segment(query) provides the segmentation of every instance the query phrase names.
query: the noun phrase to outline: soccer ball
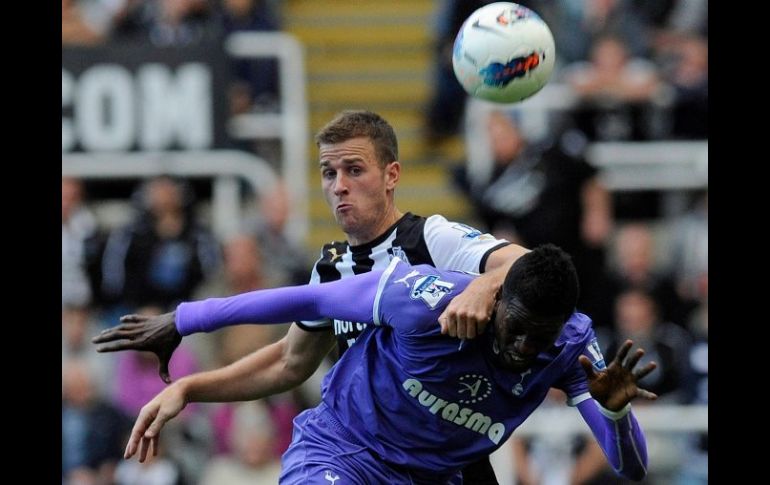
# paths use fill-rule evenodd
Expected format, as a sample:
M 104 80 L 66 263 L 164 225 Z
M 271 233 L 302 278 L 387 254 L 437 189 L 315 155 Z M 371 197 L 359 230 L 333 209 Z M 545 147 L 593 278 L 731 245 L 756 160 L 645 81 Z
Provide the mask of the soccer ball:
M 518 4 L 506 2 L 497 2 L 479 8 L 466 19 L 459 31 L 454 42 L 452 61 L 455 75 L 460 83 L 469 94 L 475 97 L 500 103 L 515 103 L 534 95 L 548 82 L 553 70 L 555 58 L 554 38 L 548 26 L 535 12 Z

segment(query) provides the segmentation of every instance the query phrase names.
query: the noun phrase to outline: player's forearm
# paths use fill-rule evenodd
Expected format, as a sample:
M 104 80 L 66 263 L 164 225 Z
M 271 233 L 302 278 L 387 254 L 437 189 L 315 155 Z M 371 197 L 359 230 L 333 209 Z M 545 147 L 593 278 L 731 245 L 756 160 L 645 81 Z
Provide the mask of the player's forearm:
M 373 271 L 365 274 L 329 283 L 260 290 L 225 298 L 213 298 L 195 302 L 186 302 L 179 305 L 176 311 L 176 328 L 184 336 L 198 332 L 210 332 L 225 326 L 252 322 L 267 323 L 281 323 L 294 320 L 315 320 L 328 317 L 361 322 L 368 322 L 372 320 L 372 305 L 381 271 Z M 354 299 L 339 297 L 342 295 L 357 295 Z
M 277 342 L 262 348 L 226 367 L 180 379 L 179 383 L 183 385 L 185 402 L 220 402 L 254 400 L 289 390 L 297 386 L 309 378 L 318 367 L 335 343 L 333 331 L 308 332 L 292 324 L 286 336 Z
M 630 409 L 630 405 L 622 411 L 615 413 L 603 409 L 591 398 L 577 405 L 581 414 L 588 424 L 611 465 L 616 473 L 626 478 L 638 481 L 645 477 L 647 470 L 647 453 L 645 437 L 636 419 Z
M 484 273 L 470 283 L 469 286 L 474 291 L 480 294 L 487 294 L 493 297 L 502 286 L 509 269 L 517 259 L 530 250 L 518 245 L 511 244 L 493 252 L 489 257 L 484 268 Z
M 177 382 L 183 389 L 186 402 L 227 402 L 253 400 L 282 392 L 299 384 L 296 380 L 282 374 L 281 370 L 284 366 L 282 359 L 284 342 L 281 340 L 258 350 L 225 367 L 184 377 Z
M 491 253 L 486 262 L 483 269 L 483 273 L 478 279 L 487 279 L 494 282 L 499 286 L 501 286 L 509 269 L 518 258 L 530 251 L 528 249 L 516 244 L 509 244 Z

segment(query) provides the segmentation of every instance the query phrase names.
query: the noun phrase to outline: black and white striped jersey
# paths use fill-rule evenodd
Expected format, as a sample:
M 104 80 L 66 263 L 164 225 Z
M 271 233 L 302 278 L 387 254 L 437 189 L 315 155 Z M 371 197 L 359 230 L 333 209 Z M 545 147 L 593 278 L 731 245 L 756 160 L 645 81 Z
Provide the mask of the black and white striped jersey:
M 325 245 L 312 271 L 310 284 L 315 284 L 332 281 L 377 269 L 386 269 L 392 258 L 396 257 L 411 264 L 428 264 L 437 268 L 479 273 L 484 271 L 488 256 L 494 251 L 510 243 L 464 224 L 446 220 L 443 216 L 435 215 L 427 218 L 407 213 L 383 234 L 369 243 L 352 247 L 346 242 L 332 242 Z M 337 337 L 340 356 L 353 344 L 364 327 L 363 323 L 329 319 L 325 320 L 296 322 L 304 330 L 328 329 L 331 325 Z M 354 298 L 356 295 L 340 295 L 340 298 Z

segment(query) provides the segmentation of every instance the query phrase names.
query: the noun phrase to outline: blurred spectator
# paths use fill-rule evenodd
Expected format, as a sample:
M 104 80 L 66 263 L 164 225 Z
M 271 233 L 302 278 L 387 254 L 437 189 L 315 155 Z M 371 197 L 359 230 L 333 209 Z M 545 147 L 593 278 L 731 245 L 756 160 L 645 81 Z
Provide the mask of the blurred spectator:
M 692 304 L 680 298 L 676 290 L 675 283 L 671 275 L 660 269 L 656 261 L 655 238 L 650 227 L 646 224 L 640 223 L 631 223 L 622 227 L 618 232 L 615 239 L 614 252 L 615 260 L 610 269 L 609 281 L 610 285 L 608 294 L 610 301 L 614 301 L 620 293 L 630 288 L 642 289 L 651 295 L 654 299 L 661 316 L 664 320 L 672 322 L 684 327 L 687 315 L 692 310 Z
M 466 93 L 455 77 L 452 61 L 452 56 L 454 41 L 464 21 L 477 9 L 492 2 L 491 0 L 444 0 L 437 3 L 436 23 L 434 27 L 435 31 L 433 85 L 435 90 L 428 105 L 426 123 L 426 134 L 429 141 L 438 141 L 445 137 L 457 134 L 459 130 L 459 124 L 464 112 Z
M 562 65 L 589 59 L 591 47 L 600 36 L 613 35 L 619 37 L 634 57 L 646 57 L 650 49 L 646 18 L 634 0 L 555 0 L 557 1 L 542 0 L 535 2 L 524 2 L 525 5 L 530 6 L 541 14 L 550 27 L 555 39 L 557 56 L 557 62 Z
M 79 359 L 70 359 L 62 363 L 62 483 L 68 485 L 79 485 L 112 483 L 114 470 L 117 462 L 122 458 L 124 442 L 127 438 L 132 423 L 113 406 L 97 397 L 93 384 L 93 377 L 87 364 Z
M 271 451 L 274 458 L 279 459 L 286 450 L 291 442 L 293 430 L 293 419 L 303 410 L 316 405 L 317 401 L 310 404 L 305 404 L 302 399 L 306 396 L 297 389 L 277 395 L 264 398 L 262 402 L 267 406 L 273 425 L 273 431 L 271 441 Z M 233 435 L 238 432 L 238 427 L 235 422 L 235 413 L 237 405 L 230 403 L 224 403 L 216 406 L 211 416 L 211 425 L 214 438 L 214 452 L 220 455 L 237 453 L 233 443 Z
M 90 261 L 94 258 L 97 236 L 97 224 L 95 216 L 83 203 L 83 186 L 79 180 L 62 176 L 62 307 L 85 307 L 91 303 L 93 295 L 90 278 L 87 270 Z
M 220 263 L 220 249 L 218 243 L 210 232 L 195 221 L 193 210 L 193 197 L 189 186 L 166 176 L 161 176 L 145 182 L 135 194 L 135 200 L 139 213 L 133 222 L 126 226 L 113 230 L 109 237 L 102 260 L 103 288 L 104 294 L 116 303 L 131 307 L 153 305 L 169 308 L 184 300 L 189 300 L 197 286 L 216 271 Z
M 164 442 L 161 438 L 160 443 L 158 456 L 153 456 L 151 452 L 146 460 L 143 464 L 136 460 L 121 460 L 117 467 L 115 474 L 115 485 L 182 485 L 183 483 L 179 467 L 171 460 L 165 456 L 165 449 Z
M 94 390 L 98 398 L 107 399 L 112 396 L 116 355 L 112 354 L 97 353 L 95 346 L 91 344 L 90 340 L 93 335 L 97 333 L 97 324 L 91 320 L 91 310 L 87 308 L 63 308 L 62 313 L 62 367 L 68 360 L 77 359 L 87 366 L 90 374 Z
M 662 85 L 656 67 L 652 62 L 639 58 L 631 58 L 627 46 L 621 38 L 613 35 L 606 35 L 597 39 L 591 48 L 590 61 L 575 63 L 565 67 L 563 77 L 576 93 L 579 100 L 573 114 L 577 127 L 592 141 L 635 141 L 651 139 L 656 137 L 653 112 Z
M 223 246 L 223 263 L 217 273 L 195 292 L 201 298 L 221 296 L 229 296 L 266 287 L 266 277 L 263 261 L 262 252 L 255 238 L 245 234 L 236 234 L 228 239 Z
M 305 284 L 310 279 L 309 264 L 305 251 L 297 246 L 285 236 L 285 231 L 290 213 L 291 200 L 285 184 L 280 182 L 269 192 L 259 197 L 259 213 L 257 217 L 246 222 L 245 227 L 247 232 L 257 239 L 262 253 L 265 272 L 269 277 L 267 284 L 271 287 L 276 286 Z
M 673 272 L 676 280 L 676 286 L 679 297 L 687 301 L 700 300 L 702 277 L 708 274 L 708 192 L 698 196 L 692 208 L 681 216 L 672 220 L 670 226 L 671 236 L 671 259 Z
M 127 0 L 116 16 L 114 29 L 115 37 L 123 40 L 127 38 L 136 39 L 145 39 L 157 46 L 179 46 L 197 43 L 206 38 L 216 35 L 217 30 L 211 19 L 208 0 Z
M 674 68 L 668 81 L 673 88 L 673 99 L 671 109 L 671 137 L 681 139 L 708 139 L 708 45 L 706 39 L 699 37 L 692 36 L 683 38 L 676 43 L 672 50 L 674 57 Z
M 279 98 L 278 69 L 277 60 L 271 58 L 267 59 L 241 59 L 236 58 L 231 61 L 235 81 L 230 90 L 230 114 L 240 114 L 249 112 L 256 107 L 273 111 L 278 111 L 277 103 Z M 219 22 L 225 36 L 237 32 L 262 32 L 279 31 L 281 27 L 279 17 L 274 10 L 273 2 L 265 0 L 222 0 Z
M 456 173 L 456 182 L 466 191 L 485 227 L 495 235 L 531 247 L 549 242 L 558 245 L 572 256 L 580 277 L 581 295 L 579 307 L 594 317 L 597 326 L 608 323 L 594 311 L 600 306 L 594 302 L 605 297 L 600 293 L 606 245 L 612 225 L 612 209 L 609 194 L 599 180 L 597 169 L 587 163 L 583 156 L 584 140 L 572 132 L 568 132 L 542 145 L 530 145 L 513 120 L 502 112 L 493 111 L 487 120 L 494 167 L 488 180 L 484 181 L 465 171 Z
M 680 42 L 683 37 L 696 36 L 708 37 L 708 0 L 634 0 L 637 6 L 646 16 L 652 29 L 651 36 L 656 53 L 668 50 L 674 45 Z
M 62 0 L 62 45 L 94 45 L 103 43 L 110 36 L 114 16 L 124 0 Z
M 490 179 L 484 187 L 471 187 L 466 173 L 458 173 L 460 185 L 469 190 L 484 222 L 493 232 L 507 231 L 530 248 L 548 242 L 555 243 L 574 255 L 581 243 L 593 247 L 605 244 L 612 226 L 609 195 L 597 179 L 597 170 L 586 162 L 581 154 L 586 144 L 568 134 L 553 142 L 537 146 L 529 144 L 513 120 L 501 112 L 492 112 L 487 121 L 495 166 Z
M 643 289 L 631 288 L 620 293 L 615 301 L 617 339 L 608 347 L 606 358 L 611 361 L 620 345 L 627 339 L 633 340 L 634 344 L 644 348 L 645 354 L 638 365 L 643 365 L 650 361 L 654 361 L 658 364 L 656 370 L 646 377 L 644 388 L 659 395 L 658 402 L 665 402 L 673 404 L 681 404 L 685 399 L 685 379 L 689 372 L 688 358 L 691 340 L 689 334 L 681 327 L 661 319 L 654 298 Z
M 205 469 L 199 485 L 271 485 L 277 483 L 281 468 L 280 463 L 274 452 L 275 429 L 269 409 L 262 400 L 234 404 L 232 428 L 230 439 L 231 455 L 223 455 L 213 458 Z
M 697 309 L 692 313 L 688 326 L 694 340 L 689 354 L 690 374 L 686 377 L 685 386 L 685 404 L 693 404 L 708 405 L 708 277 L 706 273 L 701 279 L 699 295 L 701 303 Z M 694 433 L 688 436 L 682 462 L 682 469 L 676 483 L 678 485 L 704 485 L 708 483 L 708 432 L 703 433 Z

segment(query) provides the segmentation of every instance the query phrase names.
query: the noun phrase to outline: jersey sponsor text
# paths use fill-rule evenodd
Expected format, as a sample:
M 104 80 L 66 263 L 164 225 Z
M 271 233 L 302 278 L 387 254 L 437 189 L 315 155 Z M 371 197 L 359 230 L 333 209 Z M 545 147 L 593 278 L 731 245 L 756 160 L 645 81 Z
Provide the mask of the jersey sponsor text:
M 416 379 L 410 378 L 404 381 L 402 385 L 411 397 L 416 398 L 421 405 L 427 408 L 431 414 L 439 415 L 445 420 L 487 436 L 494 444 L 499 444 L 505 433 L 505 427 L 503 423 L 497 422 L 493 423 L 490 417 L 467 407 L 462 407 L 457 403 L 446 401 L 423 389 L 422 383 Z

